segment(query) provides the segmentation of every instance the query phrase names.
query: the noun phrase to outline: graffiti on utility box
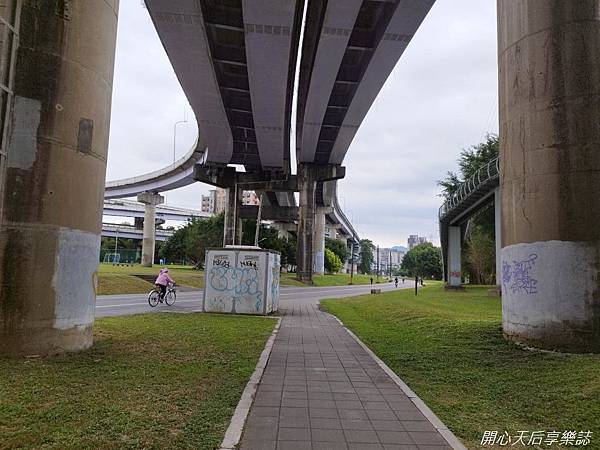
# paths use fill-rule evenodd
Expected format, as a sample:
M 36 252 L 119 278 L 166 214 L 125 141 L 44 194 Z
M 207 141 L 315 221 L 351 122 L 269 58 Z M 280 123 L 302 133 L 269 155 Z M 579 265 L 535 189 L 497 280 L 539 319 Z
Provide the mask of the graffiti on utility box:
M 257 250 L 229 249 L 207 250 L 205 267 L 206 273 L 206 285 L 203 306 L 204 311 L 217 312 L 251 314 L 267 314 L 275 310 L 278 303 L 279 291 L 279 255 L 273 252 Z M 277 276 L 273 275 L 277 264 Z

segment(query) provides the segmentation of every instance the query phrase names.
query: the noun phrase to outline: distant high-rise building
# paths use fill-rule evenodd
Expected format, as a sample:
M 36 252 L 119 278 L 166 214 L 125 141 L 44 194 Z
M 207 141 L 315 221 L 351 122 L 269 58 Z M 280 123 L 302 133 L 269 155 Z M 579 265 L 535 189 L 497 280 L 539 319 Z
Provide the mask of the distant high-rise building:
M 201 211 L 214 214 L 219 214 L 225 210 L 227 199 L 227 193 L 226 189 L 218 188 L 209 191 L 208 195 L 203 195 L 202 198 Z M 245 205 L 258 205 L 261 201 L 254 191 L 243 191 L 242 204 Z
M 208 195 L 202 195 L 201 207 L 201 211 L 207 213 L 214 214 L 216 206 L 216 190 L 210 190 Z
M 427 238 L 423 236 L 414 235 L 410 235 L 408 238 L 408 246 L 409 250 L 418 245 L 427 242 Z

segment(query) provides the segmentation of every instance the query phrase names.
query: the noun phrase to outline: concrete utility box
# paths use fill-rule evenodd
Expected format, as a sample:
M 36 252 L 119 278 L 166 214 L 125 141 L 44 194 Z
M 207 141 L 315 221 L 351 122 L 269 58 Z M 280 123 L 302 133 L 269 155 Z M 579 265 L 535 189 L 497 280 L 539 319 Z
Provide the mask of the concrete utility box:
M 237 246 L 231 246 L 224 248 L 206 250 L 205 267 L 205 291 L 203 303 L 203 311 L 208 312 L 267 315 L 278 310 L 279 300 L 280 265 L 280 256 L 278 252 L 253 247 Z

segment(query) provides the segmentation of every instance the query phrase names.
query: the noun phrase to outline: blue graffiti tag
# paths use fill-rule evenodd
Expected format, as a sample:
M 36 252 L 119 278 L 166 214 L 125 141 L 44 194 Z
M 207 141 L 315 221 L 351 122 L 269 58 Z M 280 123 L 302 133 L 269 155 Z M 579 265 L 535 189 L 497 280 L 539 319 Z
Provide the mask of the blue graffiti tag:
M 512 265 L 505 261 L 503 261 L 502 264 L 502 284 L 506 284 L 510 283 L 512 276 Z
M 237 297 L 244 297 L 249 300 L 254 302 L 254 307 L 257 312 L 261 310 L 262 302 L 262 292 L 259 288 L 258 273 L 256 267 L 245 267 L 237 268 L 218 266 L 213 266 L 209 274 L 210 286 L 215 290 L 221 292 L 229 292 Z
M 273 305 L 273 309 L 276 310 L 278 309 L 279 292 L 280 276 L 280 255 L 275 255 L 272 268 L 272 277 L 271 292 Z
M 513 260 L 511 264 L 505 261 L 502 264 L 502 283 L 506 289 L 510 289 L 514 293 L 523 293 L 529 295 L 537 293 L 537 288 L 538 280 L 533 277 L 531 272 L 532 272 L 538 258 L 538 254 L 531 254 L 525 259 L 517 261 Z

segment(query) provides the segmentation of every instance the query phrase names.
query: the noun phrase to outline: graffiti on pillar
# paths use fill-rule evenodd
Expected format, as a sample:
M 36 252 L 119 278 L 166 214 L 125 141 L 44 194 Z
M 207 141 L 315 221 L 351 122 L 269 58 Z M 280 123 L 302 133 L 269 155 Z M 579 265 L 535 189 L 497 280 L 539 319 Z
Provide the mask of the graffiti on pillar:
M 517 261 L 513 260 L 512 263 L 505 261 L 502 262 L 502 283 L 505 289 L 509 289 L 514 293 L 523 293 L 529 295 L 537 293 L 537 288 L 538 280 L 534 276 L 534 267 L 538 258 L 538 254 L 531 254 L 525 259 Z
M 281 258 L 279 254 L 271 254 L 272 261 L 271 270 L 271 298 L 273 310 L 278 310 L 279 294 L 280 278 Z

